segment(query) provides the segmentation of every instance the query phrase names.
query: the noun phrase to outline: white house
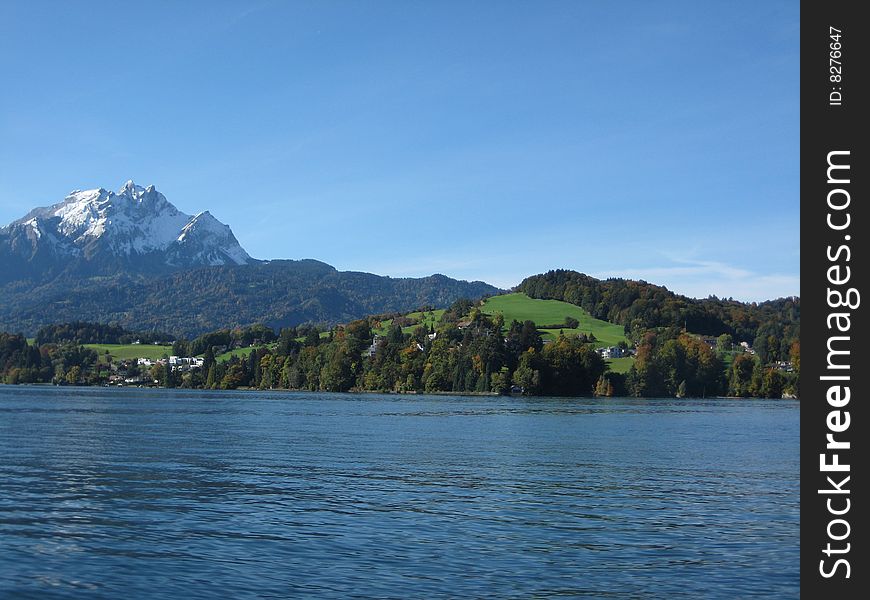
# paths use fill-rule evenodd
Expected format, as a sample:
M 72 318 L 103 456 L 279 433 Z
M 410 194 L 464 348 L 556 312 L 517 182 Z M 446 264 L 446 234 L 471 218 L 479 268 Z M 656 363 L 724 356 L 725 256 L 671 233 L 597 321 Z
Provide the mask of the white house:
M 169 356 L 169 363 L 173 370 L 187 370 L 199 368 L 202 368 L 204 364 L 204 358 L 194 357 L 187 357 Z
M 620 358 L 623 356 L 623 350 L 616 346 L 611 347 L 599 348 L 597 350 L 601 357 L 605 359 Z

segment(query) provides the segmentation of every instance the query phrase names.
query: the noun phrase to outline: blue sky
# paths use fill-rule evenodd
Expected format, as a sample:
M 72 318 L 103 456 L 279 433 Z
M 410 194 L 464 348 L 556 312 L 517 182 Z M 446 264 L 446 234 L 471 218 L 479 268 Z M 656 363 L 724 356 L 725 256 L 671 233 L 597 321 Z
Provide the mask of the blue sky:
M 445 275 L 511 287 L 527 275 L 565 267 L 594 275 L 642 278 L 692 296 L 716 295 L 754 301 L 799 293 L 799 2 L 372 2 L 0 2 L 0 222 L 8 223 L 35 206 L 59 202 L 71 189 L 118 188 L 130 177 L 143 186 L 152 183 L 185 213 L 207 210 L 232 227 L 241 244 L 256 258 L 318 258 L 339 268 L 397 276 Z

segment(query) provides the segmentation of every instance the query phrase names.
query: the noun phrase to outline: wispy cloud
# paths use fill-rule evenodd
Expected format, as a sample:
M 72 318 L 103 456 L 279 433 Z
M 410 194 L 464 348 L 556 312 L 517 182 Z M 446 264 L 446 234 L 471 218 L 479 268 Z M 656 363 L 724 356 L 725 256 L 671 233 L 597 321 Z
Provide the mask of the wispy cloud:
M 606 273 L 592 273 L 596 277 L 603 278 L 615 276 L 634 279 L 640 279 L 663 285 L 678 293 L 693 297 L 706 297 L 710 295 L 733 298 L 745 301 L 762 301 L 775 298 L 800 294 L 800 277 L 791 275 L 778 273 L 762 274 L 752 270 L 731 265 L 723 262 L 672 257 L 673 265 L 665 266 L 632 267 L 622 268 Z
M 659 253 L 658 259 L 651 257 L 657 263 L 646 266 L 616 266 L 593 269 L 585 272 L 599 279 L 618 277 L 641 280 L 664 286 L 677 293 L 692 297 L 703 298 L 713 295 L 750 302 L 770 300 L 781 297 L 800 295 L 800 278 L 796 275 L 774 272 L 765 273 L 719 261 L 680 257 Z M 419 277 L 437 273 L 460 279 L 482 280 L 505 289 L 515 286 L 525 277 L 557 267 L 578 268 L 570 264 L 562 265 L 543 264 L 522 255 L 507 253 L 495 255 L 481 248 L 463 247 L 450 254 L 408 256 L 372 261 L 370 257 L 361 256 L 356 260 L 334 260 L 335 266 L 343 270 L 363 270 L 396 277 Z

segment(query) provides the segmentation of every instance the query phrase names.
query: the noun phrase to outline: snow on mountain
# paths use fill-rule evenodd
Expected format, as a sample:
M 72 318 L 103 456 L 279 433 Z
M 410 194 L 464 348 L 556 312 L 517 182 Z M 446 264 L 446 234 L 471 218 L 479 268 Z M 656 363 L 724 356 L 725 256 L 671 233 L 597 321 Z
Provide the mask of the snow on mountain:
M 247 264 L 254 261 L 241 247 L 229 227 L 216 219 L 206 211 L 193 216 L 181 212 L 151 185 L 144 188 L 130 180 L 116 193 L 101 188 L 70 193 L 62 202 L 33 210 L 24 217 L 0 229 L 0 244 L 6 244 L 12 253 L 26 259 L 39 255 L 48 254 L 58 258 L 82 257 L 89 261 L 105 258 L 134 260 L 140 257 L 156 258 L 169 266 L 199 266 L 204 265 Z
M 207 211 L 203 211 L 192 217 L 182 228 L 173 245 L 172 252 L 173 256 L 180 252 L 181 256 L 193 257 L 199 264 L 217 265 L 228 264 L 246 264 L 251 261 L 250 257 L 241 247 L 236 240 L 229 226 L 220 222 Z

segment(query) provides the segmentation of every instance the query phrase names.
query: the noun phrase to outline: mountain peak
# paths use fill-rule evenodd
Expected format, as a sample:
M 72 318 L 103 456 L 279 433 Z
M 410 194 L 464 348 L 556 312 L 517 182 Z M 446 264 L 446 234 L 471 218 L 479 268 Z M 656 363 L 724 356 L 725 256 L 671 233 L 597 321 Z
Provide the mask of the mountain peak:
M 145 261 L 152 269 L 161 265 L 174 268 L 205 265 L 246 264 L 253 260 L 241 247 L 229 227 L 205 211 L 193 216 L 181 212 L 151 185 L 144 189 L 131 179 L 126 182 L 117 193 L 107 191 L 103 188 L 72 192 L 60 203 L 36 209 L 1 230 L 5 234 L 0 240 L 0 256 L 6 254 L 2 246 L 15 246 L 15 252 L 27 261 L 40 253 L 40 249 L 51 243 L 47 251 L 61 261 L 71 258 L 82 259 L 94 267 L 104 261 L 116 269 L 118 265 Z
M 146 196 L 152 195 L 156 192 L 156 188 L 152 184 L 146 187 L 138 186 L 131 178 L 118 190 L 117 195 L 127 197 L 133 200 L 140 201 Z M 163 195 L 158 193 L 158 197 Z

